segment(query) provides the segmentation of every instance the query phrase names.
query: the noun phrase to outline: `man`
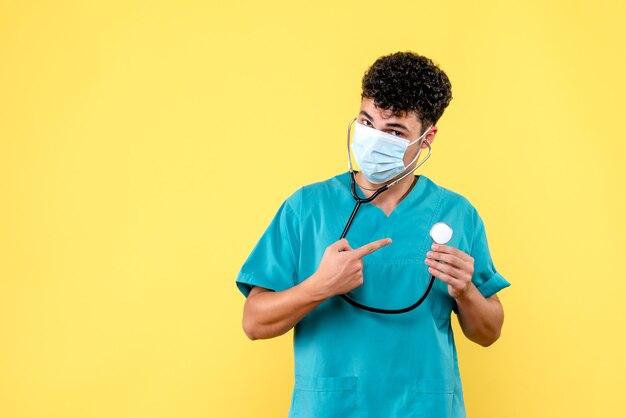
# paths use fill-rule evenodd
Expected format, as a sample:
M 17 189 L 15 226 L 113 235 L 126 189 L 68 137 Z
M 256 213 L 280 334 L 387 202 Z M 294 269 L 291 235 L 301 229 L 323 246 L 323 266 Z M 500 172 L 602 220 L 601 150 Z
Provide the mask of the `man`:
M 345 239 L 338 240 L 354 204 L 349 172 L 300 188 L 283 203 L 243 266 L 235 282 L 247 299 L 244 306 L 243 329 L 250 339 L 274 338 L 294 328 L 295 380 L 289 417 L 430 417 L 465 417 L 461 383 L 450 319 L 454 310 L 466 337 L 485 347 L 499 339 L 504 313 L 496 293 L 510 284 L 495 268 L 490 256 L 484 224 L 473 205 L 459 194 L 440 186 L 424 175 L 411 175 L 422 149 L 432 146 L 439 127 L 435 126 L 452 97 L 448 76 L 429 59 L 411 52 L 400 52 L 379 58 L 363 76 L 362 99 L 351 147 L 360 169 L 354 176 L 360 197 L 369 197 L 380 187 L 398 182 L 359 209 Z M 389 315 L 359 309 L 339 296 L 348 293 L 354 301 L 383 309 L 395 309 L 409 306 L 423 294 L 432 275 L 437 279 L 422 305 L 405 313 Z M 444 222 L 454 229 L 448 245 L 431 245 L 430 228 L 435 222 Z

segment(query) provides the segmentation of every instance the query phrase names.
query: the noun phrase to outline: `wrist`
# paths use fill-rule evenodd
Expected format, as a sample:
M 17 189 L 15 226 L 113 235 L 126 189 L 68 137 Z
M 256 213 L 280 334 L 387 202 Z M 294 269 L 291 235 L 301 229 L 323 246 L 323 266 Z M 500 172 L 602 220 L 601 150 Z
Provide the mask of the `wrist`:
M 475 300 L 480 293 L 475 285 L 470 281 L 466 289 L 460 294 L 454 297 L 457 303 L 470 303 Z
M 327 293 L 320 285 L 320 281 L 317 272 L 316 272 L 301 283 L 303 289 L 306 294 L 311 301 L 317 303 L 322 302 L 332 296 Z

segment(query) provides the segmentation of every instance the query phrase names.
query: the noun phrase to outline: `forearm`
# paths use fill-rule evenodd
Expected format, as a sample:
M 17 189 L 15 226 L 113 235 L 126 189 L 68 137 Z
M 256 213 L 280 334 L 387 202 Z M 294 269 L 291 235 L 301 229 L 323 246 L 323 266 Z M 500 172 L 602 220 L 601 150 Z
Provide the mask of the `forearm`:
M 472 283 L 462 298 L 456 298 L 458 309 L 459 322 L 465 336 L 469 339 L 485 347 L 490 345 L 498 339 L 500 335 L 504 318 L 502 306 L 497 297 L 485 298 Z
M 299 321 L 327 298 L 318 291 L 312 276 L 299 284 L 281 292 L 267 291 L 248 296 L 244 306 L 243 327 L 246 334 L 251 340 L 272 338 L 284 334 L 294 327 Z
M 331 296 L 344 294 L 363 284 L 362 261 L 363 257 L 391 243 L 391 239 L 385 238 L 364 245 L 356 249 L 351 249 L 346 239 L 341 239 L 327 247 L 318 268 L 315 273 L 302 282 L 284 291 L 274 292 L 254 287 L 246 299 L 244 309 L 243 327 L 247 336 L 252 339 L 263 339 L 275 337 L 284 334 L 292 328 L 306 315 Z

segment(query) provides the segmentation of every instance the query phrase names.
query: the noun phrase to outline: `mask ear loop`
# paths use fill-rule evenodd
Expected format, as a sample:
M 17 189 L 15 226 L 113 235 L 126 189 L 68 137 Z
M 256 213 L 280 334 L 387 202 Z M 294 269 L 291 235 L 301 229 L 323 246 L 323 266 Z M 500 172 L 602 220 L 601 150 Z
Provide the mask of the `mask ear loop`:
M 428 146 L 429 150 L 427 156 L 421 161 L 416 166 L 401 177 L 388 185 L 389 188 L 394 185 L 409 175 L 410 175 L 419 168 L 422 164 L 426 162 L 430 156 L 432 152 L 432 147 L 429 142 L 426 141 L 426 145 Z M 409 166 L 417 161 L 423 149 L 421 145 L 425 140 L 425 138 L 420 141 L 420 147 L 420 148 L 416 156 L 408 165 Z M 431 125 L 422 136 L 422 137 L 426 135 L 433 125 Z M 418 139 L 409 145 L 411 145 L 420 139 Z

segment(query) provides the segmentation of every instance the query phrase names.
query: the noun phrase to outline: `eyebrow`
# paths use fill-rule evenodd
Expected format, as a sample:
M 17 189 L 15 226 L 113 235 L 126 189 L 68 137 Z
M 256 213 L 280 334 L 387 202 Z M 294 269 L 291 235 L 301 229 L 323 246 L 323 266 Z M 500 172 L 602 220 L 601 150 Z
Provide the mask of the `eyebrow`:
M 391 123 L 386 123 L 385 126 L 387 127 L 394 128 L 398 128 L 403 129 L 408 132 L 409 132 L 409 130 L 406 126 L 399 123 L 395 123 L 393 122 Z M 374 119 L 366 112 L 362 110 L 359 112 L 371 121 L 370 122 Z

